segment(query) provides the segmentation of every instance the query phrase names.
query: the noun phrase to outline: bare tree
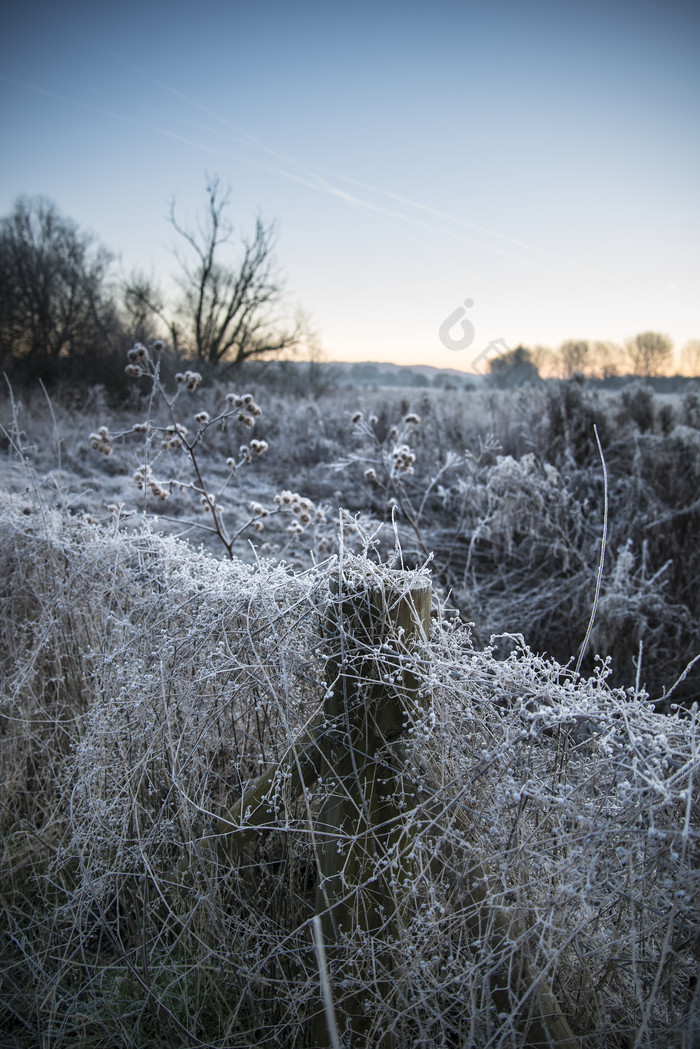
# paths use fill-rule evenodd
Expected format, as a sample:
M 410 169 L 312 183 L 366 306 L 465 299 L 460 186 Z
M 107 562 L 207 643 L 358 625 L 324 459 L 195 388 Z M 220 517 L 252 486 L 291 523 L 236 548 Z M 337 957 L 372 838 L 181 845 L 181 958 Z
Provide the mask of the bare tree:
M 273 253 L 276 232 L 274 223 L 266 226 L 258 217 L 253 240 L 241 239 L 242 252 L 237 262 L 224 262 L 221 257 L 231 245 L 234 228 L 225 215 L 230 202 L 230 192 L 222 190 L 218 177 L 207 183 L 207 208 L 204 221 L 194 231 L 183 228 L 177 221 L 173 203 L 170 215 L 171 224 L 188 245 L 189 257 L 177 256 L 183 272 L 180 281 L 182 293 L 179 309 L 192 350 L 198 359 L 215 363 L 225 360 L 240 363 L 249 358 L 278 354 L 298 347 L 305 334 L 305 326 L 301 320 L 286 328 L 279 325 L 276 314 L 282 303 L 283 288 L 275 273 Z
M 122 305 L 125 315 L 129 338 L 134 343 L 149 343 L 166 331 L 173 349 L 177 353 L 180 347 L 181 333 L 178 324 L 166 311 L 164 295 L 153 279 L 138 271 L 134 271 L 122 284 Z
M 661 374 L 672 361 L 673 353 L 673 345 L 669 336 L 649 331 L 637 335 L 626 341 L 625 345 L 630 365 L 634 374 L 646 378 Z
M 696 377 L 700 376 L 700 339 L 690 339 L 683 347 L 681 354 L 681 364 L 683 372 L 686 376 Z
M 96 244 L 91 234 L 81 231 L 72 220 L 62 216 L 54 204 L 45 198 L 18 198 L 11 214 L 0 221 L 0 351 L 9 357 L 54 360 L 60 357 L 81 355 L 105 348 L 108 339 L 118 331 L 116 308 L 105 284 L 112 257 L 109 252 Z
M 595 341 L 591 350 L 591 361 L 593 374 L 602 379 L 609 379 L 618 375 L 624 362 L 625 355 L 621 346 L 609 341 Z
M 576 372 L 583 373 L 586 371 L 589 361 L 590 351 L 589 343 L 584 340 L 567 340 L 559 347 L 559 356 L 562 366 L 563 374 L 565 378 L 571 378 Z
M 552 349 L 541 344 L 537 344 L 530 350 L 531 360 L 539 375 L 543 377 L 554 374 L 557 366 L 556 355 Z

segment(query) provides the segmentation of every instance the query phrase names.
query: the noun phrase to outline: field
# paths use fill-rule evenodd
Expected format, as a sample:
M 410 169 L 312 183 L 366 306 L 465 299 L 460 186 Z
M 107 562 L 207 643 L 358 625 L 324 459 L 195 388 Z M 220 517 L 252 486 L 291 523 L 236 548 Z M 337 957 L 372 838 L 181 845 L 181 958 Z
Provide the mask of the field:
M 2 693 L 0 715 L 2 810 L 0 1013 L 4 1044 L 19 1046 L 311 1046 L 694 1048 L 700 1041 L 698 778 L 700 400 L 695 392 L 662 400 L 641 385 L 598 396 L 576 381 L 505 391 L 326 390 L 314 396 L 259 380 L 242 386 L 189 382 L 185 375 L 150 394 L 147 381 L 126 405 L 111 405 L 102 389 L 5 393 L 2 405 Z M 395 616 L 432 587 L 432 614 L 405 630 Z M 398 703 L 404 713 L 391 732 L 377 712 Z

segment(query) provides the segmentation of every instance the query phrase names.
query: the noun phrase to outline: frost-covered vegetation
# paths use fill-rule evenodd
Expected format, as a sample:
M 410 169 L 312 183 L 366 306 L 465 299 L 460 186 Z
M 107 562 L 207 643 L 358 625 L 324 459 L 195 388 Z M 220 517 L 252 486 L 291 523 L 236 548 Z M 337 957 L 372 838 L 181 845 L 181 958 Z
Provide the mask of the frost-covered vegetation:
M 220 819 L 254 778 L 290 752 L 323 704 L 328 685 L 320 619 L 334 562 L 298 574 L 274 561 L 219 561 L 176 540 L 100 526 L 15 499 L 6 499 L 2 516 L 2 775 L 2 1030 L 18 1045 L 312 1046 L 319 1005 L 319 963 L 312 936 L 318 873 L 313 827 L 331 776 L 295 801 L 278 776 L 269 820 L 277 829 L 230 856 Z M 610 688 L 601 672 L 587 680 L 533 653 L 516 637 L 506 659 L 473 644 L 468 628 L 438 610 L 429 637 L 409 658 L 428 710 L 404 745 L 388 743 L 383 761 L 399 765 L 403 816 L 412 833 L 407 879 L 389 881 L 400 900 L 400 919 L 388 960 L 358 928 L 341 937 L 343 957 L 329 962 L 329 986 L 338 1019 L 348 998 L 359 999 L 369 1019 L 367 1046 L 391 1032 L 399 1046 L 522 1046 L 549 985 L 582 1046 L 694 1046 L 698 1036 L 698 710 L 657 714 L 643 697 Z M 384 877 L 394 858 L 377 852 L 373 876 Z
M 56 501 L 105 523 L 116 518 L 127 528 L 149 514 L 158 518 L 158 527 L 206 545 L 217 556 L 282 556 L 302 568 L 335 552 L 341 511 L 344 542 L 353 546 L 357 523 L 373 534 L 375 549 L 385 558 L 394 550 L 394 517 L 406 565 L 421 564 L 430 556 L 434 587 L 473 627 L 475 639 L 485 646 L 493 633 L 522 633 L 530 647 L 565 664 L 579 657 L 594 603 L 603 539 L 605 555 L 593 631 L 581 667 L 592 673 L 595 655 L 611 658 L 611 683 L 646 691 L 662 710 L 666 694 L 700 650 L 700 398 L 694 388 L 679 396 L 660 397 L 639 383 L 615 393 L 594 392 L 576 381 L 480 392 L 329 389 L 314 398 L 290 381 L 238 378 L 235 385 L 206 380 L 191 391 L 171 370 L 161 387 L 168 398 L 150 398 L 151 378 L 135 378 L 130 407 L 109 406 L 101 389 L 67 391 L 48 402 L 40 391 L 20 397 L 16 420 L 6 393 L 1 418 L 9 435 L 2 463 L 2 487 L 22 493 L 28 485 L 24 456 L 49 503 Z M 691 703 L 697 696 L 697 671 L 678 684 L 672 699 Z M 607 474 L 608 526 L 604 531 Z
M 177 400 L 136 399 L 128 410 L 108 407 L 102 392 L 6 398 L 0 594 L 3 624 L 0 725 L 2 934 L 0 1016 L 4 1037 L 17 1046 L 315 1046 L 337 1037 L 345 1045 L 414 1047 L 579 1046 L 583 1049 L 693 1049 L 700 1037 L 697 663 L 699 407 L 696 395 L 661 403 L 641 386 L 603 400 L 577 382 L 509 392 L 402 397 L 400 392 L 329 393 L 316 400 L 258 385 L 237 389 L 189 382 L 182 373 Z M 349 727 L 329 714 L 328 696 L 353 674 L 361 701 L 405 687 L 421 700 L 400 737 L 387 731 L 377 750 L 386 797 L 401 815 L 378 825 L 358 884 L 350 875 L 370 794 L 361 746 L 354 749 L 357 817 L 335 830 L 350 920 L 320 949 L 315 915 L 328 918 L 322 818 L 339 787 L 328 757 L 348 742 Z M 340 578 L 403 579 L 407 589 L 431 575 L 434 592 L 429 634 L 411 645 L 391 631 L 358 657 L 351 627 L 328 633 Z M 270 775 L 265 833 L 239 837 L 254 809 L 235 805 L 265 772 Z M 322 756 L 305 790 L 294 788 L 313 747 Z M 371 926 L 380 886 L 385 917 Z

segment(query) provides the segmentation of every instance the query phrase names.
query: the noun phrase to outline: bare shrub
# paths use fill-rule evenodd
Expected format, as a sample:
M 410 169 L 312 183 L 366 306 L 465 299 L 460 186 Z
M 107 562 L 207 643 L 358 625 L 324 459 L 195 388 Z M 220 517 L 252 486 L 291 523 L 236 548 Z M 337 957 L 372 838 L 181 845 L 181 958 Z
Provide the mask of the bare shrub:
M 321 1014 L 319 965 L 313 930 L 318 883 L 314 828 L 332 776 L 294 798 L 284 764 L 273 780 L 266 831 L 232 854 L 220 819 L 262 772 L 273 768 L 308 731 L 328 692 L 328 640 L 321 628 L 333 603 L 334 560 L 297 575 L 273 562 L 218 561 L 174 539 L 102 528 L 31 501 L 5 498 L 0 519 L 0 599 L 5 627 L 1 651 L 0 764 L 2 783 L 0 887 L 5 918 L 0 936 L 3 1032 L 19 1046 L 251 1046 L 313 1046 L 314 1017 Z M 361 693 L 388 687 L 392 674 L 409 672 L 427 707 L 404 741 L 387 738 L 381 760 L 401 773 L 393 789 L 412 842 L 393 883 L 398 924 L 389 955 L 358 925 L 330 943 L 326 977 L 342 1045 L 350 1046 L 342 1021 L 347 1001 L 363 1001 L 368 1023 L 367 1045 L 393 1038 L 398 1046 L 524 1046 L 550 986 L 584 1049 L 692 1047 L 698 1034 L 698 796 L 698 710 L 656 714 L 643 695 L 610 688 L 605 663 L 584 680 L 511 636 L 506 659 L 473 645 L 468 629 L 439 610 L 429 639 L 402 653 L 395 635 L 343 665 L 342 674 L 357 673 Z M 351 889 L 359 913 L 374 876 L 391 882 L 392 860 L 378 851 L 369 883 Z M 381 580 L 383 566 L 359 559 L 358 570 Z

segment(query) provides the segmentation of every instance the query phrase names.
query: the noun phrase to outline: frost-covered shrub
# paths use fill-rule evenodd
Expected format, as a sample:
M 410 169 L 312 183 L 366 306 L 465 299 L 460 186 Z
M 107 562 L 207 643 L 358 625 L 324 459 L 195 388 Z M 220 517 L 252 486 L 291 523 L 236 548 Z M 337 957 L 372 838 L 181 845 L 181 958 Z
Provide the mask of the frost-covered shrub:
M 251 434 L 270 447 L 232 476 L 225 460 L 239 453 L 238 424 L 211 426 L 230 388 L 212 380 L 178 402 L 189 413 L 182 423 L 195 436 L 194 415 L 207 412 L 211 421 L 196 449 L 210 494 L 226 488 L 213 507 L 222 506 L 232 534 L 247 526 L 235 543 L 235 553 L 251 561 L 256 553 L 291 558 L 300 569 L 336 550 L 340 510 L 346 540 L 360 524 L 384 557 L 393 556 L 396 528 L 406 564 L 422 564 L 430 556 L 435 586 L 458 607 L 484 644 L 492 633 L 521 631 L 534 650 L 545 651 L 563 663 L 577 657 L 592 612 L 603 533 L 605 481 L 593 427 L 598 429 L 608 474 L 609 516 L 600 598 L 596 635 L 612 658 L 611 681 L 623 687 L 637 680 L 658 701 L 698 651 L 696 626 L 700 588 L 697 506 L 698 471 L 691 403 L 672 402 L 674 427 L 667 433 L 659 410 L 655 428 L 642 433 L 616 393 L 593 393 L 579 382 L 548 384 L 536 389 L 463 394 L 455 391 L 331 390 L 318 399 L 266 391 L 262 371 L 247 389 L 264 410 Z M 184 491 L 163 499 L 152 493 L 151 480 L 166 490 L 187 457 L 182 448 L 162 449 L 141 494 L 131 479 L 144 462 L 123 445 L 107 456 L 94 454 L 86 437 L 104 424 L 112 434 L 131 429 L 147 412 L 113 414 L 99 403 L 81 425 L 57 402 L 55 429 L 43 395 L 24 403 L 19 426 L 25 431 L 24 452 L 46 499 L 54 486 L 53 499 L 105 521 L 113 514 L 125 528 L 141 518 L 127 515 L 136 494 L 161 527 L 216 549 L 220 543 L 207 506 L 189 505 Z M 300 518 L 275 515 L 282 491 L 313 501 L 311 520 L 299 535 Z M 23 492 L 29 482 L 11 451 L 0 462 L 7 487 Z M 627 548 L 635 564 L 625 593 L 612 585 L 616 563 Z M 690 705 L 697 696 L 697 674 L 688 675 L 675 695 Z M 398 440 L 388 440 L 411 414 L 421 418 Z M 358 433 L 352 418 L 359 411 L 372 434 Z M 134 450 L 143 448 L 143 434 L 132 439 Z M 585 669 L 591 671 L 594 652 L 590 647 Z M 0 403 L 7 430 L 11 413 Z M 506 486 L 504 470 L 515 471 Z
M 642 433 L 653 431 L 655 419 L 654 390 L 642 383 L 635 383 L 621 391 L 621 400 L 625 411 L 629 417 L 636 425 Z
M 565 459 L 569 459 L 579 467 L 589 465 L 597 460 L 597 449 L 594 433 L 596 427 L 604 448 L 608 444 L 609 422 L 603 404 L 597 396 L 586 388 L 585 383 L 573 379 L 548 383 L 546 389 L 548 426 L 545 439 L 546 457 L 556 464 Z
M 3 1032 L 18 1046 L 209 1045 L 315 1046 L 314 1015 L 320 1011 L 319 964 L 312 933 L 318 886 L 315 823 L 328 782 L 292 798 L 284 765 L 270 804 L 270 828 L 232 857 L 220 816 L 309 729 L 329 690 L 327 620 L 335 560 L 297 574 L 270 560 L 220 562 L 173 539 L 100 527 L 24 499 L 4 499 L 0 521 L 0 604 L 5 628 L 0 649 L 1 891 L 5 918 L 0 933 Z M 338 934 L 345 962 L 329 954 L 328 983 L 338 1019 L 348 999 L 364 1001 L 371 1045 L 391 1031 L 398 1046 L 451 1047 L 528 1044 L 527 1027 L 549 985 L 583 1049 L 689 1049 L 697 1039 L 700 739 L 697 708 L 656 713 L 641 693 L 610 688 L 606 662 L 587 678 L 532 652 L 518 635 L 476 647 L 468 630 L 437 607 L 429 638 L 401 656 L 389 642 L 359 659 L 390 685 L 399 658 L 427 707 L 402 742 L 387 741 L 384 761 L 402 773 L 398 790 L 411 845 L 394 888 L 401 910 L 390 952 L 358 927 Z M 546 486 L 546 471 L 527 463 L 509 476 L 504 491 L 519 490 L 519 470 Z M 614 587 L 628 588 L 634 564 L 618 556 Z M 391 865 L 377 852 L 376 877 L 391 878 Z M 369 578 L 383 578 L 381 565 L 358 561 Z
M 685 425 L 692 427 L 696 429 L 700 429 L 700 398 L 698 394 L 697 384 L 693 383 L 682 398 L 682 420 Z

